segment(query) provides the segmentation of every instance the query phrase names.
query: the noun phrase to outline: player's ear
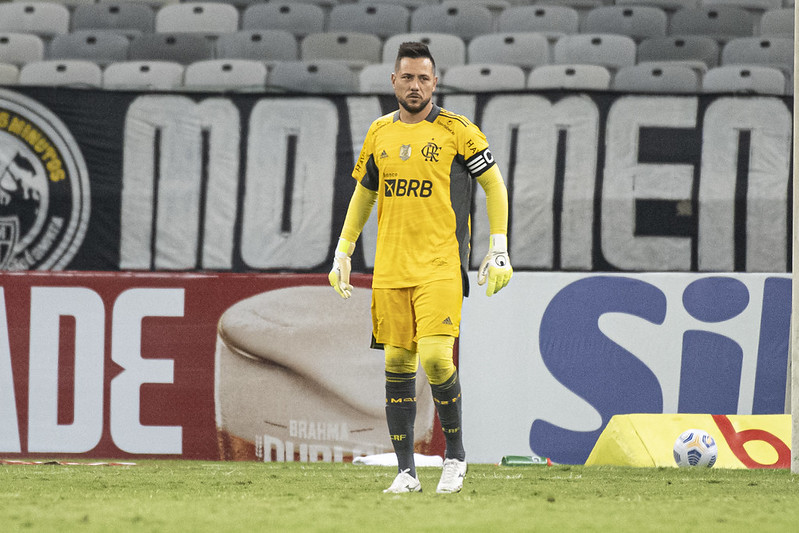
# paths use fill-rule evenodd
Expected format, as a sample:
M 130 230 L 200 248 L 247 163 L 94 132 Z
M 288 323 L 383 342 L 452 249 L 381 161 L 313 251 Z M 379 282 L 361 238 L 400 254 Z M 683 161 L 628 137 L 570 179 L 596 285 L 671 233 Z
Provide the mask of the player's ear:
M 392 87 L 395 86 L 396 74 L 395 72 L 392 72 L 390 77 L 391 81 Z

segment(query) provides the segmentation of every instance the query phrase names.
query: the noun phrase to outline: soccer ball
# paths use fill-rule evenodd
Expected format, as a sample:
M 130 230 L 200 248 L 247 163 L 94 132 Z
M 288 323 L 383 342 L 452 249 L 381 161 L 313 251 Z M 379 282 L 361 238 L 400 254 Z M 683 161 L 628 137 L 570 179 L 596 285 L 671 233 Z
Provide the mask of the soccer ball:
M 717 447 L 714 439 L 706 431 L 699 429 L 690 429 L 683 432 L 677 439 L 674 444 L 673 451 L 675 461 L 679 467 L 692 467 L 697 466 L 712 467 L 715 463 L 717 459 Z

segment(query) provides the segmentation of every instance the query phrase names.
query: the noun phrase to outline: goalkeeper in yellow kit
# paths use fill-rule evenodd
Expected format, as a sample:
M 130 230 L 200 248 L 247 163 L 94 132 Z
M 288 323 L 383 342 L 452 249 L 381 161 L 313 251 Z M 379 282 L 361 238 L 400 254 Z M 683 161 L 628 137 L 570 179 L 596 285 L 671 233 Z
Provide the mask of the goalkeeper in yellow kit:
M 413 42 L 400 45 L 392 79 L 399 109 L 372 122 L 352 176 L 358 181 L 349 205 L 329 277 L 332 287 L 344 298 L 351 296 L 350 256 L 374 204 L 377 200 L 378 233 L 372 287 L 372 316 L 375 341 L 384 347 L 386 376 L 386 420 L 398 462 L 398 475 L 386 491 L 394 493 L 422 491 L 415 469 L 413 427 L 416 414 L 416 374 L 420 360 L 429 382 L 446 441 L 445 463 L 436 492 L 448 493 L 461 491 L 467 468 L 461 433 L 461 389 L 453 359 L 453 342 L 458 335 L 463 297 L 469 293 L 467 276 L 470 234 L 470 212 L 473 180 L 477 180 L 486 193 L 490 233 L 489 251 L 478 271 L 478 284 L 487 283 L 488 297 L 505 287 L 513 274 L 507 252 L 508 199 L 505 184 L 480 129 L 463 117 L 436 106 L 431 99 L 437 83 L 434 60 L 425 44 Z

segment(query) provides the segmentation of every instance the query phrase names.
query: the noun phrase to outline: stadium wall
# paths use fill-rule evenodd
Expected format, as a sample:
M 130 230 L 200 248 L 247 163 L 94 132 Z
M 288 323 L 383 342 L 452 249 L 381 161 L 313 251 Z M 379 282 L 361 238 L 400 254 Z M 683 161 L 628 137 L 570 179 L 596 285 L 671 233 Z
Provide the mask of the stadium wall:
M 118 92 L 27 87 L 0 94 L 0 273 L 0 452 L 8 456 L 166 457 L 287 460 L 346 460 L 354 454 L 390 449 L 377 435 L 382 416 L 381 357 L 368 349 L 368 290 L 360 291 L 360 308 L 335 299 L 324 277 L 354 180 L 348 177 L 370 121 L 395 107 L 393 98 L 370 96 Z M 476 121 L 488 136 L 508 184 L 511 202 L 510 250 L 516 272 L 511 289 L 489 300 L 477 290 L 465 303 L 460 358 L 468 399 L 464 432 L 473 462 L 494 462 L 505 453 L 535 453 L 563 463 L 582 462 L 611 415 L 632 412 L 782 413 L 783 409 L 789 310 L 791 98 L 717 95 L 639 95 L 552 91 L 441 95 L 439 103 Z M 223 315 L 259 301 L 283 320 L 277 343 L 244 320 L 233 320 L 234 343 L 225 334 Z M 361 288 L 368 287 L 376 225 L 370 220 L 353 261 Z M 440 453 L 432 411 L 420 410 L 418 450 Z M 481 191 L 475 194 L 473 246 L 479 253 L 489 238 Z M 243 314 L 263 326 L 261 312 L 251 309 Z

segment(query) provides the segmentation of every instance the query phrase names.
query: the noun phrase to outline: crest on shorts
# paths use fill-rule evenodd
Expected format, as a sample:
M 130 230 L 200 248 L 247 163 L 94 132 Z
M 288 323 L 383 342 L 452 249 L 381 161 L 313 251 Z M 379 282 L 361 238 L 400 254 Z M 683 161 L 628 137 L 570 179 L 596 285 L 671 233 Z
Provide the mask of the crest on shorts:
M 409 159 L 411 155 L 411 145 L 409 144 L 407 145 L 403 145 L 401 146 L 399 156 L 401 160 L 405 161 Z

